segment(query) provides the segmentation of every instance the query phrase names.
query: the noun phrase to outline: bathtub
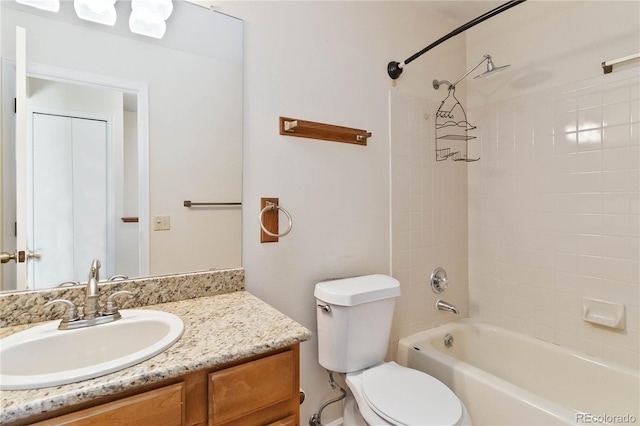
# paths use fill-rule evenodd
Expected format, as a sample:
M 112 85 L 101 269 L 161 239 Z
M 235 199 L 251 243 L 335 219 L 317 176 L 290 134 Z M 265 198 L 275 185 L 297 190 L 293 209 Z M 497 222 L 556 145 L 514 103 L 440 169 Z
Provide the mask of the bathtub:
M 398 363 L 423 371 L 439 379 L 451 388 L 462 400 L 469 412 L 474 425 L 526 425 L 613 424 L 640 425 L 640 376 L 636 371 L 494 326 L 469 319 L 463 319 L 401 339 L 398 346 Z M 448 333 L 453 339 L 452 345 L 445 348 L 445 337 Z

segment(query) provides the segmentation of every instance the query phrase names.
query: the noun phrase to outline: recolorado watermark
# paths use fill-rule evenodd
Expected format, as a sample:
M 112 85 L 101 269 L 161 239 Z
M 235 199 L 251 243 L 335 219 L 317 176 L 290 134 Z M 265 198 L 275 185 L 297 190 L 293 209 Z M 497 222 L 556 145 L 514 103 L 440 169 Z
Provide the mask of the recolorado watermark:
M 576 413 L 576 423 L 581 424 L 637 424 L 637 417 L 633 415 L 629 414 L 608 414 Z

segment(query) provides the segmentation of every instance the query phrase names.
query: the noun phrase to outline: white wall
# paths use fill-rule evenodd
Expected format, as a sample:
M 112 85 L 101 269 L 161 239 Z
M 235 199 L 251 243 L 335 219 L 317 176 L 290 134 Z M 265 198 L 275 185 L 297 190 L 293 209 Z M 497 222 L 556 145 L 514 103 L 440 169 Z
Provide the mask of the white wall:
M 579 1 L 571 2 L 527 2 L 467 32 L 467 60 L 469 64 L 489 52 L 497 63 L 512 63 L 512 68 L 475 86 L 479 89 L 467 92 L 473 118 L 481 131 L 482 159 L 469 167 L 469 236 L 471 315 L 551 342 L 638 368 L 640 349 L 640 204 L 639 197 L 640 175 L 640 97 L 638 61 L 615 68 L 612 74 L 603 75 L 601 62 L 640 52 L 640 2 Z M 583 296 L 626 305 L 626 329 L 619 332 L 582 321 Z
M 124 145 L 123 150 L 124 154 L 123 205 L 122 213 L 123 217 L 139 217 L 139 211 L 138 182 L 137 121 L 137 112 L 125 110 L 123 115 L 124 119 Z M 132 277 L 138 273 L 139 257 L 138 243 L 139 223 L 135 222 L 124 222 L 120 220 L 117 224 L 116 233 L 117 231 L 116 264 L 115 270 L 119 274 L 123 274 Z
M 106 213 L 99 207 L 92 212 L 88 208 L 87 219 L 83 221 L 81 217 L 75 217 L 76 224 L 84 224 L 91 228 L 93 213 L 100 211 L 111 225 L 111 236 L 103 235 L 108 241 L 102 241 L 105 250 L 93 254 L 87 251 L 85 246 L 75 247 L 84 254 L 73 263 L 73 274 L 63 270 L 56 271 L 56 256 L 63 258 L 69 253 L 49 253 L 50 261 L 31 265 L 35 273 L 35 288 L 49 288 L 63 281 L 81 281 L 85 279 L 87 264 L 90 264 L 92 257 L 106 255 L 108 244 L 118 245 L 119 240 L 118 227 L 123 208 L 122 182 L 124 125 L 123 116 L 123 94 L 118 91 L 70 84 L 35 78 L 28 78 L 27 91 L 27 106 L 41 112 L 76 114 L 83 116 L 109 117 L 110 121 L 107 164 L 101 167 L 109 166 L 107 190 L 111 195 L 107 204 L 112 204 Z M 61 157 L 56 158 L 45 155 L 40 157 L 41 164 L 49 161 L 49 167 L 64 168 L 71 161 L 70 152 L 56 152 Z M 116 270 L 116 259 L 103 259 L 103 272 L 110 277 Z M 81 158 L 80 164 L 95 161 L 105 160 L 106 151 L 101 158 L 99 153 L 93 158 Z M 119 255 L 124 256 L 129 255 L 129 250 L 137 251 L 137 243 L 126 247 Z M 43 235 L 27 233 L 29 240 L 42 236 L 45 242 L 44 235 L 48 235 L 48 230 Z M 96 223 L 95 230 L 99 235 L 99 230 L 104 230 L 105 224 Z M 47 218 L 38 211 L 34 211 L 34 218 Z M 56 199 L 54 194 L 43 195 L 45 200 Z M 75 229 L 82 236 L 82 226 Z M 61 243 L 58 250 L 65 246 Z M 39 171 L 39 165 L 33 172 Z M 73 222 L 74 218 L 65 218 Z M 50 176 L 47 171 L 43 176 Z M 50 250 L 53 242 L 49 241 Z M 37 247 L 44 248 L 36 242 Z M 88 260 L 80 261 L 86 256 Z
M 206 202 L 237 202 L 241 196 L 242 157 L 239 142 L 242 138 L 242 100 L 241 23 L 235 19 L 201 10 L 192 5 L 176 5 L 172 23 L 174 30 L 168 32 L 162 42 L 171 46 L 166 47 L 147 37 L 131 35 L 124 18 L 114 27 L 98 28 L 93 24 L 77 19 L 71 2 L 63 2 L 60 12 L 52 19 L 3 6 L 3 55 L 10 58 L 15 56 L 15 37 L 10 30 L 18 23 L 27 29 L 28 62 L 127 81 L 148 83 L 149 92 L 149 182 L 149 216 L 171 216 L 171 231 L 150 231 L 150 273 L 154 275 L 212 268 L 237 267 L 241 262 L 241 213 L 239 208 L 207 209 L 188 209 L 183 206 L 183 200 Z M 180 13 L 188 15 L 181 28 L 175 26 L 181 22 L 175 19 Z M 117 29 L 123 25 L 123 31 L 126 36 L 120 36 Z M 223 38 L 227 43 L 208 43 Z M 118 7 L 127 8 L 126 2 L 118 2 Z M 188 253 L 180 257 L 175 253 Z
M 246 285 L 249 290 L 310 329 L 316 332 L 316 309 L 313 291 L 315 283 L 327 278 L 361 274 L 390 273 L 391 249 L 390 245 L 389 90 L 398 90 L 422 96 L 432 92 L 431 80 L 459 74 L 462 70 L 451 66 L 453 57 L 461 69 L 464 62 L 461 50 L 438 49 L 409 65 L 394 89 L 386 72 L 387 62 L 406 58 L 452 29 L 452 24 L 440 18 L 430 16 L 415 2 L 216 2 L 218 10 L 243 19 L 245 27 L 245 129 L 243 203 L 243 264 L 246 269 Z M 373 133 L 366 147 L 278 135 L 278 119 L 280 115 L 364 129 Z M 324 401 L 337 394 L 329 388 L 327 373 L 318 365 L 316 337 L 301 345 L 301 381 L 308 398 L 302 407 L 301 422 L 305 423 Z M 259 198 L 279 197 L 281 205 L 293 215 L 293 231 L 278 243 L 259 244 Z M 338 411 L 329 409 L 323 413 L 324 424 L 339 416 Z

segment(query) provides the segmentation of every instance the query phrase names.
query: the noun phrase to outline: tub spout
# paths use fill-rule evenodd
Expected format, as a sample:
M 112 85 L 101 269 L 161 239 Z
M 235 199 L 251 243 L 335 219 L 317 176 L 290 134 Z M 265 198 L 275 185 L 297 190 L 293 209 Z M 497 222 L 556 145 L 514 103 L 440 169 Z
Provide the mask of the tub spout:
M 436 306 L 438 310 L 442 310 L 454 313 L 454 314 L 458 314 L 459 313 L 457 308 L 453 305 L 441 299 L 437 299 Z

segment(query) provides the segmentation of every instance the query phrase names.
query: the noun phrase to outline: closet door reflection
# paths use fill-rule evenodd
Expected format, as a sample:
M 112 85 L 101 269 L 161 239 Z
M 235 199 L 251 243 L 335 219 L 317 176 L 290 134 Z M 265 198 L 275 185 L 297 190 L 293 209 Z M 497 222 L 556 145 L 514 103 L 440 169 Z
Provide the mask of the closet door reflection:
M 29 139 L 31 150 L 27 164 L 27 172 L 33 181 L 28 185 L 29 191 L 27 213 L 27 233 L 28 245 L 41 253 L 41 258 L 28 265 L 27 286 L 33 289 L 49 287 L 68 280 L 85 281 L 92 258 L 99 258 L 106 270 L 110 270 L 108 257 L 109 213 L 110 209 L 108 195 L 109 175 L 108 123 L 102 120 L 38 113 L 33 113 L 32 118 L 32 133 Z

